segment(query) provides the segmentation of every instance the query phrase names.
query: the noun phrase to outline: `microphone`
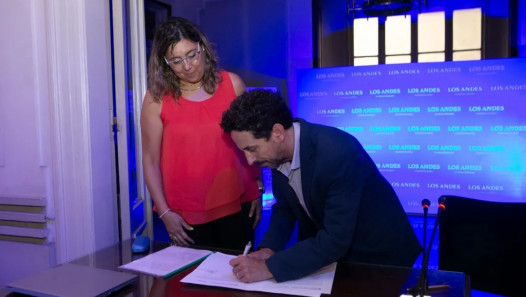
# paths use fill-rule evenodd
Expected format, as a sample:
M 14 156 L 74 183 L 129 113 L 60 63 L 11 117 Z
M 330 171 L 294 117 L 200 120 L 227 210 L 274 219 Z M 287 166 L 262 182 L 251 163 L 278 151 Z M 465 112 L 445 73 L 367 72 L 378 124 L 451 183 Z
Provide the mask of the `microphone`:
M 434 237 L 435 236 L 441 214 L 445 209 L 445 204 L 446 196 L 440 196 L 438 202 L 438 210 L 435 223 L 433 229 L 431 237 L 426 251 L 424 246 L 423 262 L 419 277 L 417 283 L 416 287 L 410 289 L 413 297 L 429 295 L 429 292 L 427 276 L 429 257 L 431 250 Z M 426 215 L 426 208 L 429 208 L 424 206 L 424 201 L 421 202 L 424 208 L 424 212 Z
M 421 202 L 423 208 L 424 214 L 425 215 L 427 215 L 429 206 L 430 206 L 430 201 L 427 199 L 423 199 Z
M 430 205 L 430 201 L 427 199 L 423 199 L 421 202 L 423 208 L 424 218 L 423 227 L 424 225 L 423 232 L 423 238 L 422 245 L 425 250 L 426 238 L 427 222 L 427 218 L 428 210 Z M 424 262 L 425 258 L 423 254 L 422 259 L 422 267 L 424 266 Z

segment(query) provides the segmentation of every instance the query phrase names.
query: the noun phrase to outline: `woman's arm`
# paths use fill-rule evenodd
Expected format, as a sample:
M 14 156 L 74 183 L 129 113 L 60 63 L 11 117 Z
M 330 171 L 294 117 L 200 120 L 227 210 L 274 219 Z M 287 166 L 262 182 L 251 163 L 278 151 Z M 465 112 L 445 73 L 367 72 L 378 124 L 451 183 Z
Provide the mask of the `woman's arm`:
M 166 201 L 163 189 L 162 177 L 160 167 L 161 145 L 162 141 L 163 125 L 160 115 L 162 104 L 161 102 L 155 102 L 149 92 L 147 92 L 144 99 L 141 111 L 141 125 L 142 147 L 142 162 L 146 184 L 158 212 L 162 216 L 161 218 L 170 236 L 175 243 L 182 245 L 186 245 L 194 242 L 186 233 L 183 228 L 190 230 L 193 228 L 186 223 L 182 217 L 171 211 Z
M 141 125 L 142 149 L 142 162 L 146 184 L 159 214 L 160 214 L 169 209 L 164 196 L 160 166 L 161 142 L 162 142 L 163 124 L 160 117 L 161 107 L 162 102 L 155 102 L 149 92 L 146 93 L 142 106 L 140 123 Z

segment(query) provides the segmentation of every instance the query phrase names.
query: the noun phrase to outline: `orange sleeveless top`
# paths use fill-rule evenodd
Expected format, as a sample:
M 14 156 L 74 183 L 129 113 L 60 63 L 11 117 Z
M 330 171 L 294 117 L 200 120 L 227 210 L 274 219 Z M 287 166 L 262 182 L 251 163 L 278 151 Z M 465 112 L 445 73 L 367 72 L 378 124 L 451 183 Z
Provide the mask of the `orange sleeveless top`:
M 190 224 L 202 224 L 240 211 L 240 203 L 253 200 L 259 197 L 256 179 L 259 175 L 259 169 L 248 165 L 244 156 L 235 145 L 228 134 L 225 134 L 219 125 L 223 112 L 228 109 L 229 105 L 236 97 L 232 82 L 227 72 L 220 72 L 221 80 L 214 95 L 208 99 L 201 102 L 190 101 L 180 96 L 177 102 L 173 99 L 173 95 L 164 95 L 162 102 L 161 119 L 163 123 L 163 131 L 161 153 L 161 170 L 165 197 L 170 209 L 180 215 Z

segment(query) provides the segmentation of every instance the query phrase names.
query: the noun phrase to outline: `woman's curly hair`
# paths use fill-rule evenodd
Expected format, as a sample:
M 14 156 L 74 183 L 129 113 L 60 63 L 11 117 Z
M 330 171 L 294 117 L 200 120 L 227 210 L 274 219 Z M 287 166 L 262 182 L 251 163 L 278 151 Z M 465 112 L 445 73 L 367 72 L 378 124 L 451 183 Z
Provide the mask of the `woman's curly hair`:
M 218 58 L 211 44 L 205 34 L 195 25 L 186 19 L 179 17 L 171 17 L 159 25 L 156 30 L 149 59 L 148 70 L 148 88 L 152 96 L 155 101 L 161 101 L 164 94 L 173 94 L 174 98 L 178 98 L 181 94 L 179 79 L 176 75 L 166 63 L 164 58 L 167 51 L 175 46 L 181 39 L 186 39 L 200 44 L 201 48 L 201 55 L 205 54 L 205 67 L 204 76 L 202 82 L 204 90 L 210 94 L 214 93 L 220 80 L 218 65 Z

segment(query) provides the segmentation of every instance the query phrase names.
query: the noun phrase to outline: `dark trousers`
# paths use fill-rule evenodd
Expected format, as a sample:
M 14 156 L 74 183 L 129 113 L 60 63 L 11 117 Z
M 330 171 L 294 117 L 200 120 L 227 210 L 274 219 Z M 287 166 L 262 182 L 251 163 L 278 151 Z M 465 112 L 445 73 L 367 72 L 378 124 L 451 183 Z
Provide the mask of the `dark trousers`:
M 254 244 L 254 229 L 252 228 L 254 221 L 254 217 L 250 218 L 248 216 L 250 209 L 250 202 L 242 204 L 242 210 L 237 213 L 223 217 L 205 224 L 193 225 L 194 230 L 190 231 L 186 229 L 186 233 L 194 240 L 195 245 L 224 249 L 243 251 L 246 244 L 250 241 Z

